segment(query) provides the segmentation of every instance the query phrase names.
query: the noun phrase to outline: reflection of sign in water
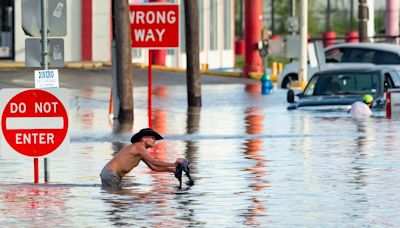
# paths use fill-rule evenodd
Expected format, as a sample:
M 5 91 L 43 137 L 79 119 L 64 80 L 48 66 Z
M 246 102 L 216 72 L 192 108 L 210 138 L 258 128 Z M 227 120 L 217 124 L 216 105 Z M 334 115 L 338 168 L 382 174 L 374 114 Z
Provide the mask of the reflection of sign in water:
M 56 150 L 61 153 L 66 152 L 69 143 L 68 130 L 68 117 L 65 105 L 67 98 L 66 89 L 56 89 L 49 91 L 34 89 L 23 90 L 19 89 L 4 89 L 0 91 L 0 97 L 6 105 L 2 108 L 1 127 L 2 131 L 1 138 L 2 143 L 0 151 L 5 154 L 9 152 L 12 158 L 14 154 L 19 154 L 31 157 L 40 157 L 48 155 Z
M 44 227 L 59 227 L 69 223 L 69 218 L 63 216 L 67 213 L 65 205 L 65 200 L 62 196 L 67 196 L 70 192 L 69 188 L 61 187 L 46 187 L 27 185 L 10 185 L 12 186 L 3 185 L 1 186 L 0 195 L 1 202 L 0 204 L 4 206 L 0 212 L 4 218 L 9 218 L 6 223 L 9 225 L 2 224 L 6 227 L 42 227 L 45 223 Z

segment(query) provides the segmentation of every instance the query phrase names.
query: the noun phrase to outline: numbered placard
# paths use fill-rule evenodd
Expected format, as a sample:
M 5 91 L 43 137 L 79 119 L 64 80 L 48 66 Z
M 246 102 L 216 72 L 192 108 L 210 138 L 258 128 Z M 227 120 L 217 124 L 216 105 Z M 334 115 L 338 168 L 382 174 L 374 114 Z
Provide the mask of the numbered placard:
M 59 79 L 58 70 L 36 70 L 34 71 L 35 77 L 35 88 L 59 88 Z

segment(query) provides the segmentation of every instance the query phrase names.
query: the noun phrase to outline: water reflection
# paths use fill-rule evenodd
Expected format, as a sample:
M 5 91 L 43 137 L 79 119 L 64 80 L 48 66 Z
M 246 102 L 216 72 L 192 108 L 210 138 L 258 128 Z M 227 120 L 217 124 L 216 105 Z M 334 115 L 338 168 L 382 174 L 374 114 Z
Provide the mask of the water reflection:
M 368 143 L 372 141 L 374 141 L 374 139 L 369 136 L 368 131 L 370 131 L 368 124 L 363 121 L 355 121 L 355 122 L 357 129 L 357 133 L 360 135 L 355 139 L 356 143 L 356 149 L 354 152 L 354 159 L 352 162 L 353 167 L 352 168 L 354 171 L 354 184 L 357 184 L 356 189 L 359 190 L 364 186 L 367 184 L 365 179 L 367 176 L 367 170 L 365 170 L 365 167 L 363 163 L 367 160 L 368 154 Z
M 44 223 L 49 227 L 56 227 L 65 226 L 68 222 L 69 218 L 64 215 L 66 215 L 67 207 L 64 198 L 68 196 L 70 192 L 68 188 L 40 185 L 23 184 L 19 185 L 5 185 L 1 186 L 0 195 L 2 203 L 2 217 L 7 218 L 5 226 L 8 222 L 12 228 L 14 223 L 17 220 L 19 226 L 39 227 Z
M 116 226 L 140 226 L 146 224 L 161 225 L 164 223 L 168 225 L 168 219 L 164 219 L 164 216 L 173 216 L 174 214 L 172 210 L 168 207 L 166 198 L 168 198 L 166 190 L 157 186 L 151 188 L 147 191 L 143 191 L 140 187 L 134 187 L 112 190 L 105 190 L 111 195 L 106 195 L 107 197 L 102 199 L 108 208 L 106 211 L 109 220 Z M 169 224 L 172 226 L 177 224 Z
M 245 220 L 245 225 L 254 225 L 259 226 L 263 223 L 257 218 L 267 215 L 267 207 L 265 206 L 266 200 L 264 199 L 265 195 L 263 191 L 268 185 L 268 181 L 265 177 L 266 173 L 265 170 L 266 164 L 266 160 L 262 152 L 262 146 L 263 140 L 259 138 L 253 138 L 245 141 L 244 146 L 246 158 L 254 161 L 254 165 L 246 168 L 245 170 L 251 174 L 250 178 L 251 182 L 248 187 L 252 189 L 250 196 L 249 202 L 251 202 L 247 209 L 247 213 L 244 214 Z M 245 119 L 246 133 L 250 135 L 259 134 L 263 134 L 263 126 L 264 116 L 260 108 L 247 108 L 245 111 Z M 262 192 L 262 194 L 257 194 L 257 192 Z
M 199 132 L 200 126 L 200 121 L 201 108 L 197 107 L 188 107 L 187 110 L 186 131 L 188 135 L 196 134 Z M 198 143 L 197 141 L 189 140 L 187 140 L 186 143 L 185 157 L 189 159 L 191 162 L 191 172 L 196 172 L 196 166 L 198 155 L 198 149 L 199 151 Z

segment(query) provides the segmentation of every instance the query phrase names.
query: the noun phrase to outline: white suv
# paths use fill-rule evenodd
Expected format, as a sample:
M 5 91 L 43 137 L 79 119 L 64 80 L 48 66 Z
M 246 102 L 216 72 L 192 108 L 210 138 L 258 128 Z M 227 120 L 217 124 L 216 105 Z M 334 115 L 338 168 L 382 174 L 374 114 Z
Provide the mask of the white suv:
M 325 48 L 326 66 L 341 63 L 370 63 L 387 66 L 394 68 L 400 73 L 400 45 L 381 43 L 344 43 L 335 45 Z M 300 68 L 300 63 L 296 61 L 285 65 L 285 66 L 278 78 L 278 87 L 283 88 L 288 88 L 291 82 L 298 79 L 298 72 Z M 309 78 L 316 72 L 318 71 L 318 68 L 312 68 L 308 65 L 308 74 Z

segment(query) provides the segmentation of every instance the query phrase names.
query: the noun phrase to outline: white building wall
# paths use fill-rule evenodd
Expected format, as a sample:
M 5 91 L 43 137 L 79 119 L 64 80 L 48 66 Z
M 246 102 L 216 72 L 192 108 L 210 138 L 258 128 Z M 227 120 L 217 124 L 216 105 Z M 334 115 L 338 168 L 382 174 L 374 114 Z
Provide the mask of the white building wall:
M 25 39 L 26 37 L 22 29 L 22 25 L 21 0 L 15 0 L 14 9 L 14 30 L 15 32 L 14 37 L 15 44 L 14 42 L 15 54 L 15 61 L 20 62 L 24 62 L 25 60 Z
M 93 24 L 92 31 L 93 41 L 92 45 L 93 55 L 93 61 L 110 61 L 111 59 L 112 24 L 111 26 L 112 21 L 111 17 L 112 13 L 111 11 L 112 7 L 111 4 L 112 4 L 111 0 L 93 0 L 92 2 L 93 12 L 92 17 Z
M 64 38 L 64 45 L 65 53 L 64 57 L 66 62 L 77 61 L 81 61 L 81 55 L 82 57 L 81 49 L 82 51 L 81 42 L 81 13 L 82 9 L 81 8 L 81 0 L 67 0 L 67 34 Z

